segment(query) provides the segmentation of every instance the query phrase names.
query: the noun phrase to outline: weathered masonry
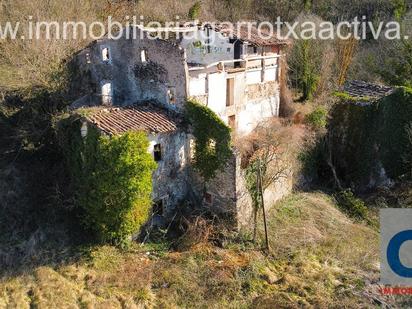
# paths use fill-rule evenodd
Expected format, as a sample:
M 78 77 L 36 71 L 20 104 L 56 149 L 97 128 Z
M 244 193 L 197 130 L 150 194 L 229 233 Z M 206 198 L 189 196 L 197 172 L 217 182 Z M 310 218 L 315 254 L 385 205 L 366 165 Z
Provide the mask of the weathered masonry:
M 94 42 L 76 54 L 72 62 L 76 76 L 71 83 L 71 93 L 77 98 L 71 106 L 73 110 L 92 107 L 93 112 L 87 118 L 88 123 L 96 126 L 106 134 L 121 134 L 129 130 L 145 130 L 151 143 L 150 151 L 158 163 L 158 168 L 153 177 L 153 200 L 160 217 L 170 215 L 181 201 L 194 196 L 206 206 L 225 212 L 233 213 L 239 225 L 248 222 L 251 204 L 250 198 L 242 194 L 245 190 L 238 157 L 235 152 L 226 169 L 204 187 L 201 180 L 191 168 L 192 139 L 182 122 L 184 106 L 188 98 L 193 98 L 212 109 L 232 130 L 234 135 L 244 136 L 253 131 L 257 125 L 266 119 L 278 116 L 280 91 L 280 57 L 287 42 L 268 35 L 261 38 L 255 28 L 249 29 L 207 25 L 176 28 L 171 30 L 173 39 L 153 38 L 160 29 L 139 29 L 137 39 L 122 37 L 118 40 L 102 39 Z M 182 32 L 189 34 L 182 38 L 178 34 Z
M 279 83 L 281 54 L 286 42 L 272 37 L 265 39 L 260 38 L 255 28 L 248 32 L 247 28 L 235 29 L 221 26 L 213 28 L 209 27 L 198 27 L 182 28 L 188 38 L 170 40 L 152 39 L 150 32 L 145 31 L 137 32 L 142 36 L 137 39 L 99 40 L 77 54 L 76 67 L 79 71 L 79 79 L 73 83 L 73 90 L 80 98 L 72 105 L 76 107 L 101 105 L 112 106 L 124 106 L 150 100 L 154 100 L 164 108 L 181 111 L 187 97 L 193 97 L 206 105 L 221 117 L 237 134 L 244 135 L 252 131 L 263 119 L 278 116 L 280 91 Z
M 235 29 L 222 26 L 215 28 L 206 28 L 193 30 L 201 33 L 190 36 L 195 38 L 184 40 L 180 43 L 186 50 L 188 70 L 189 95 L 204 103 L 215 112 L 239 135 L 249 134 L 263 119 L 279 115 L 279 101 L 280 90 L 279 85 L 281 49 L 287 43 L 272 37 L 265 39 L 260 38 L 257 30 L 253 28 L 249 31 L 245 28 Z M 211 31 L 216 32 L 213 46 L 209 46 L 207 41 Z M 196 38 L 207 38 L 202 41 Z

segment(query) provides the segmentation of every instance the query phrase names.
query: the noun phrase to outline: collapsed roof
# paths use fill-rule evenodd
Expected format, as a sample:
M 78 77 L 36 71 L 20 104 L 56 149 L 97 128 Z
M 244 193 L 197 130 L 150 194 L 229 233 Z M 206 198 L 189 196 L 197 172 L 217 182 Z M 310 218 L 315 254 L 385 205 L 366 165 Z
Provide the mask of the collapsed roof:
M 268 28 L 262 27 L 257 28 L 255 25 L 246 23 L 235 24 L 223 23 L 204 23 L 206 24 L 196 25 L 191 24 L 174 27 L 162 27 L 152 28 L 136 25 L 137 27 L 146 32 L 151 33 L 180 33 L 191 32 L 202 29 L 211 29 L 229 38 L 246 42 L 256 46 L 265 46 L 286 45 L 290 43 L 289 40 L 277 37 L 275 29 L 271 32 Z
M 261 28 L 259 29 L 252 25 L 242 24 L 233 28 L 233 25 L 224 24 L 219 25 L 215 26 L 214 30 L 232 38 L 247 42 L 257 46 L 267 46 L 282 45 L 286 45 L 290 42 L 286 39 L 278 38 L 275 33 L 271 33 L 267 28 Z
M 370 101 L 375 101 L 380 99 L 391 94 L 396 88 L 385 86 L 369 83 L 362 81 L 354 80 L 352 81 L 348 81 L 343 87 L 343 91 L 349 95 L 354 98 L 358 98 L 367 99 Z

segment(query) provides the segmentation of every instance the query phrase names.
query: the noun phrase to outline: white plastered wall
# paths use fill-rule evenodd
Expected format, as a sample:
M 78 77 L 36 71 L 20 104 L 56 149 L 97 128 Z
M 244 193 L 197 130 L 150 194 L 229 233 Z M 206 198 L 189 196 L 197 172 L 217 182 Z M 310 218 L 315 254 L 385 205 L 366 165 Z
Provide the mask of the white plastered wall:
M 186 34 L 185 37 L 180 44 L 186 50 L 187 62 L 206 65 L 215 62 L 234 59 L 234 44 L 229 42 L 229 38 L 225 37 L 221 34 L 213 30 L 209 30 L 211 39 L 209 48 L 206 41 L 208 38 L 207 30 L 202 29 Z

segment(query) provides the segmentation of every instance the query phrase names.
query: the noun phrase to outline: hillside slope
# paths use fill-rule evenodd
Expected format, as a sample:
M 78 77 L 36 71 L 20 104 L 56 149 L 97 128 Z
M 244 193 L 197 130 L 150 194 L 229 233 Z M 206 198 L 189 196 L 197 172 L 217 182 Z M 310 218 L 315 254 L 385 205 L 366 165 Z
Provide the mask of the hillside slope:
M 158 245 L 136 246 L 126 252 L 107 246 L 83 250 L 82 256 L 77 262 L 34 267 L 19 274 L 11 274 L 0 282 L 0 308 L 152 308 L 236 308 L 257 307 L 261 308 L 330 307 L 371 307 L 394 301 L 381 298 L 378 293 L 378 233 L 363 224 L 354 223 L 338 210 L 329 196 L 321 193 L 297 193 L 279 202 L 271 211 L 269 218 L 272 255 L 265 256 L 244 239 L 233 239 L 220 247 L 205 243 L 194 244 L 189 250 L 178 252 L 164 250 Z

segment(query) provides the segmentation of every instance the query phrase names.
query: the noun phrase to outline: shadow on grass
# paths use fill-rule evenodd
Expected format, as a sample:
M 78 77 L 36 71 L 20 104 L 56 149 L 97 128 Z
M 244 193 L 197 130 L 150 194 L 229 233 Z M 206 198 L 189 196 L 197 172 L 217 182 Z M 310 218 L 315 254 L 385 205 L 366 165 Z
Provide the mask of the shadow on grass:
M 66 104 L 62 99 L 63 95 L 59 93 L 51 93 L 37 88 L 29 98 L 16 92 L 6 94 L 0 109 L 0 276 L 13 277 L 43 265 L 57 266 L 72 262 L 80 258 L 79 246 L 91 243 L 90 233 L 81 229 L 79 211 L 73 207 L 73 198 L 70 188 L 63 157 L 57 145 L 53 128 L 53 117 L 65 108 Z

